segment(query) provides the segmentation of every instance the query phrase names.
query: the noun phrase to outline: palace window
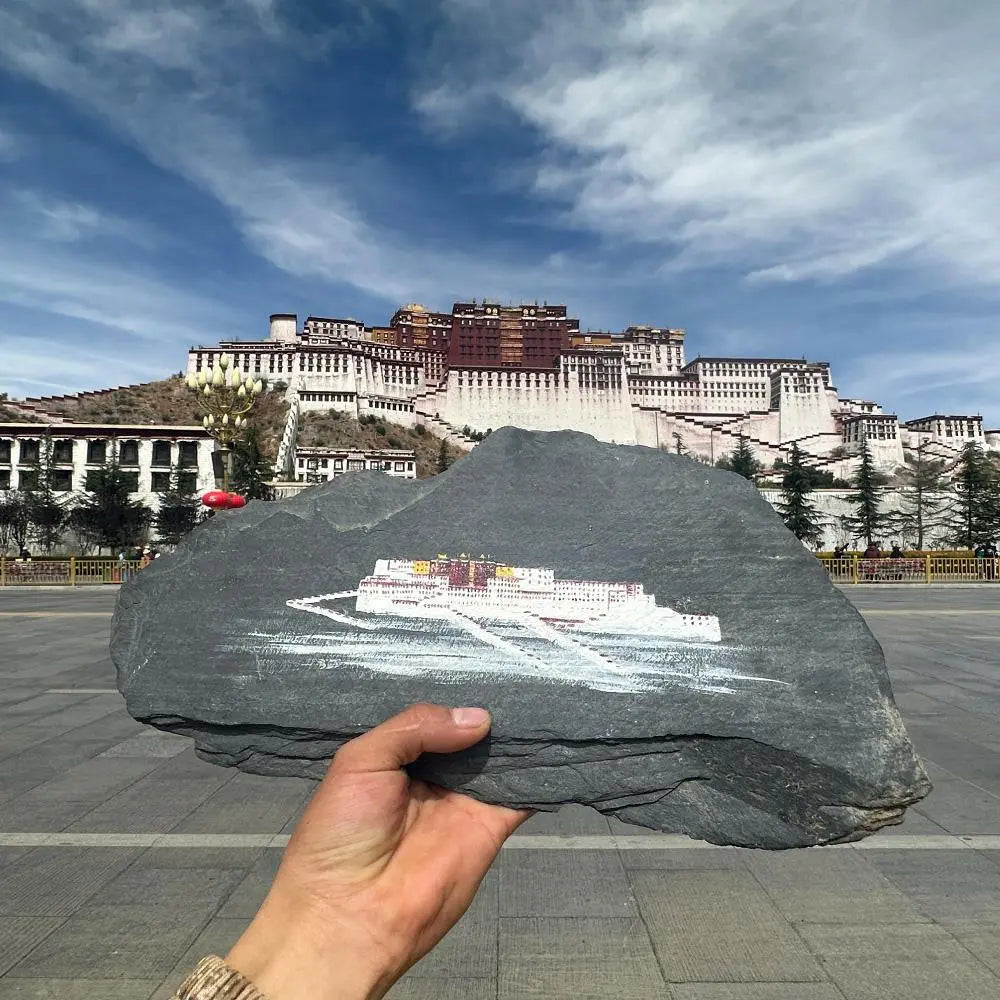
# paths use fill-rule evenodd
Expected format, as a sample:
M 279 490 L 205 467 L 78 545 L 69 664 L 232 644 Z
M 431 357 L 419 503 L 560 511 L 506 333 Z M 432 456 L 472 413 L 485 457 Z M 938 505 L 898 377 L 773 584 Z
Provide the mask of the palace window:
M 39 440 L 21 440 L 19 443 L 19 461 L 23 463 L 39 461 Z
M 88 464 L 102 464 L 106 461 L 107 447 L 107 442 L 103 440 L 92 440 L 87 442 L 87 455 L 86 460 Z
M 72 463 L 73 459 L 73 440 L 59 440 L 54 443 L 52 456 L 54 462 L 62 464 Z
M 119 454 L 119 464 L 124 465 L 137 465 L 139 461 L 139 450 L 137 441 L 125 441 L 121 443 Z
M 0 440 L 0 462 L 10 463 L 11 459 L 11 440 Z
M 151 475 L 151 488 L 154 493 L 162 493 L 168 491 L 170 487 L 170 472 L 154 471 Z
M 186 441 L 179 444 L 178 460 L 181 467 L 185 467 L 197 465 L 198 455 L 198 447 L 196 442 L 190 441 Z
M 152 448 L 152 465 L 157 466 L 169 466 L 171 463 L 171 443 L 168 441 L 154 441 Z

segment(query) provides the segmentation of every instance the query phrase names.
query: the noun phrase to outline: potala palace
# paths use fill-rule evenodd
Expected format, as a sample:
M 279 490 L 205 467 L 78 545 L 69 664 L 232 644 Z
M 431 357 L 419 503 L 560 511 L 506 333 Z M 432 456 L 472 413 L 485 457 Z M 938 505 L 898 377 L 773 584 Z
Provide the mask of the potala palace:
M 387 327 L 368 327 L 356 320 L 309 316 L 301 326 L 294 314 L 272 314 L 267 340 L 229 341 L 189 349 L 188 372 L 196 372 L 226 352 L 237 366 L 285 384 L 290 408 L 277 459 L 277 475 L 293 478 L 297 421 L 303 411 L 335 409 L 357 416 L 376 415 L 403 425 L 421 425 L 461 445 L 474 443 L 462 431 L 482 432 L 508 424 L 536 430 L 576 429 L 610 442 L 658 447 L 713 461 L 732 451 L 743 436 L 766 466 L 787 457 L 794 443 L 818 465 L 845 479 L 856 465 L 862 441 L 867 441 L 878 465 L 887 471 L 903 464 L 905 454 L 920 447 L 927 457 L 954 459 L 967 440 L 1000 451 L 1000 431 L 984 430 L 981 416 L 935 414 L 902 422 L 874 401 L 841 397 L 827 362 L 784 358 L 686 357 L 684 330 L 633 325 L 620 332 L 580 332 L 579 321 L 568 317 L 565 305 L 457 302 L 450 313 L 435 313 L 416 303 L 398 309 Z

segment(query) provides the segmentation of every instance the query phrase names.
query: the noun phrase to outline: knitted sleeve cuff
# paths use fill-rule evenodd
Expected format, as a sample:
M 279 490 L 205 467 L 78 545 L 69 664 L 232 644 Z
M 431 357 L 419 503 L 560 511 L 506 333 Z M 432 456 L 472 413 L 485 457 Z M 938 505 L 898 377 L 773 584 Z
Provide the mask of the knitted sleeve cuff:
M 173 1000 L 268 1000 L 250 981 L 227 965 L 223 959 L 217 956 L 208 956 L 202 960 L 175 993 Z

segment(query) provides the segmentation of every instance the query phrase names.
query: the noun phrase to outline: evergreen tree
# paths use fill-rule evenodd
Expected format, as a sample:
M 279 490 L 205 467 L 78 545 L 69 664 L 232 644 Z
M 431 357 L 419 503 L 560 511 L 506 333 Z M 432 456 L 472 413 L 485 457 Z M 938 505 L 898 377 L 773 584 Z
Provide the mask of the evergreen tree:
M 271 501 L 275 499 L 274 489 L 269 483 L 274 474 L 272 467 L 265 457 L 260 445 L 258 429 L 251 424 L 245 433 L 233 443 L 231 458 L 231 488 L 249 500 L 260 500 Z
M 678 455 L 685 455 L 688 453 L 685 445 L 684 445 L 682 437 L 679 433 L 675 432 L 673 436 L 675 443 L 675 453 Z
M 716 463 L 716 467 L 733 472 L 751 481 L 755 481 L 756 476 L 763 471 L 763 465 L 756 458 L 752 449 L 744 436 L 740 435 L 737 446 L 732 453 L 719 459 Z
M 185 489 L 181 471 L 175 466 L 171 471 L 169 489 L 160 495 L 158 508 L 154 520 L 155 529 L 160 540 L 169 545 L 175 545 L 196 526 L 200 518 L 200 506 L 198 498 L 191 492 Z
M 927 540 L 945 526 L 946 517 L 943 476 L 944 461 L 925 458 L 923 442 L 917 448 L 915 457 L 908 460 L 908 465 L 901 475 L 903 483 L 900 493 L 900 509 L 888 517 L 888 522 L 894 533 L 898 533 L 903 539 L 914 539 L 917 550 L 922 550 Z
M 846 498 L 853 505 L 854 511 L 850 521 L 854 533 L 870 545 L 877 540 L 881 531 L 886 525 L 886 517 L 882 509 L 883 490 L 888 479 L 875 468 L 874 461 L 867 440 L 862 439 L 861 464 L 850 482 L 854 492 Z
M 39 442 L 38 454 L 29 471 L 27 488 L 22 488 L 29 525 L 34 538 L 44 552 L 50 553 L 61 538 L 70 513 L 69 497 L 60 497 L 55 487 L 55 465 L 53 459 L 54 446 L 50 435 L 46 434 Z
M 1000 533 L 1000 475 L 994 462 L 987 456 L 976 442 L 969 441 L 963 448 L 954 473 L 953 483 L 958 498 L 950 521 L 951 533 L 955 542 L 971 549 L 981 542 L 990 540 Z
M 123 472 L 118 464 L 117 451 L 113 446 L 105 466 L 89 473 L 86 485 L 86 495 L 78 504 L 72 515 L 73 529 L 97 548 L 107 548 L 116 551 L 142 543 L 152 518 L 152 511 L 142 503 L 131 499 L 133 484 L 128 474 Z
M 822 536 L 822 519 L 810 497 L 814 489 L 812 474 L 813 470 L 803 462 L 803 456 L 797 444 L 793 444 L 788 463 L 784 467 L 782 482 L 782 498 L 777 505 L 777 509 L 789 530 L 800 540 L 808 544 L 817 544 Z
M 0 496 L 0 555 L 5 555 L 9 549 L 19 554 L 25 546 L 30 523 L 25 496 L 19 491 L 11 490 Z
M 437 462 L 437 473 L 443 473 L 450 467 L 451 461 L 446 441 L 442 439 L 439 450 Z

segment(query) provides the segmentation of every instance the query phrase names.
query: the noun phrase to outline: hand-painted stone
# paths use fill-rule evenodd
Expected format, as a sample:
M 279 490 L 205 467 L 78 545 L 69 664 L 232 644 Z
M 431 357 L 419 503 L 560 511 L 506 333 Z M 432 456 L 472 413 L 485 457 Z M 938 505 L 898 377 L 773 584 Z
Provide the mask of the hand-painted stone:
M 237 516 L 212 519 L 199 527 L 177 553 L 159 559 L 120 593 L 111 649 L 129 710 L 137 719 L 194 737 L 202 758 L 259 773 L 321 776 L 337 746 L 417 700 L 489 707 L 495 720 L 489 740 L 469 752 L 420 760 L 413 773 L 488 801 L 547 810 L 578 801 L 641 825 L 729 844 L 777 848 L 852 839 L 894 822 L 930 788 L 893 702 L 881 650 L 861 618 L 752 486 L 741 478 L 662 451 L 604 444 L 572 431 L 546 434 L 504 428 L 439 477 L 413 482 L 372 473 L 347 476 L 280 503 L 252 503 Z

